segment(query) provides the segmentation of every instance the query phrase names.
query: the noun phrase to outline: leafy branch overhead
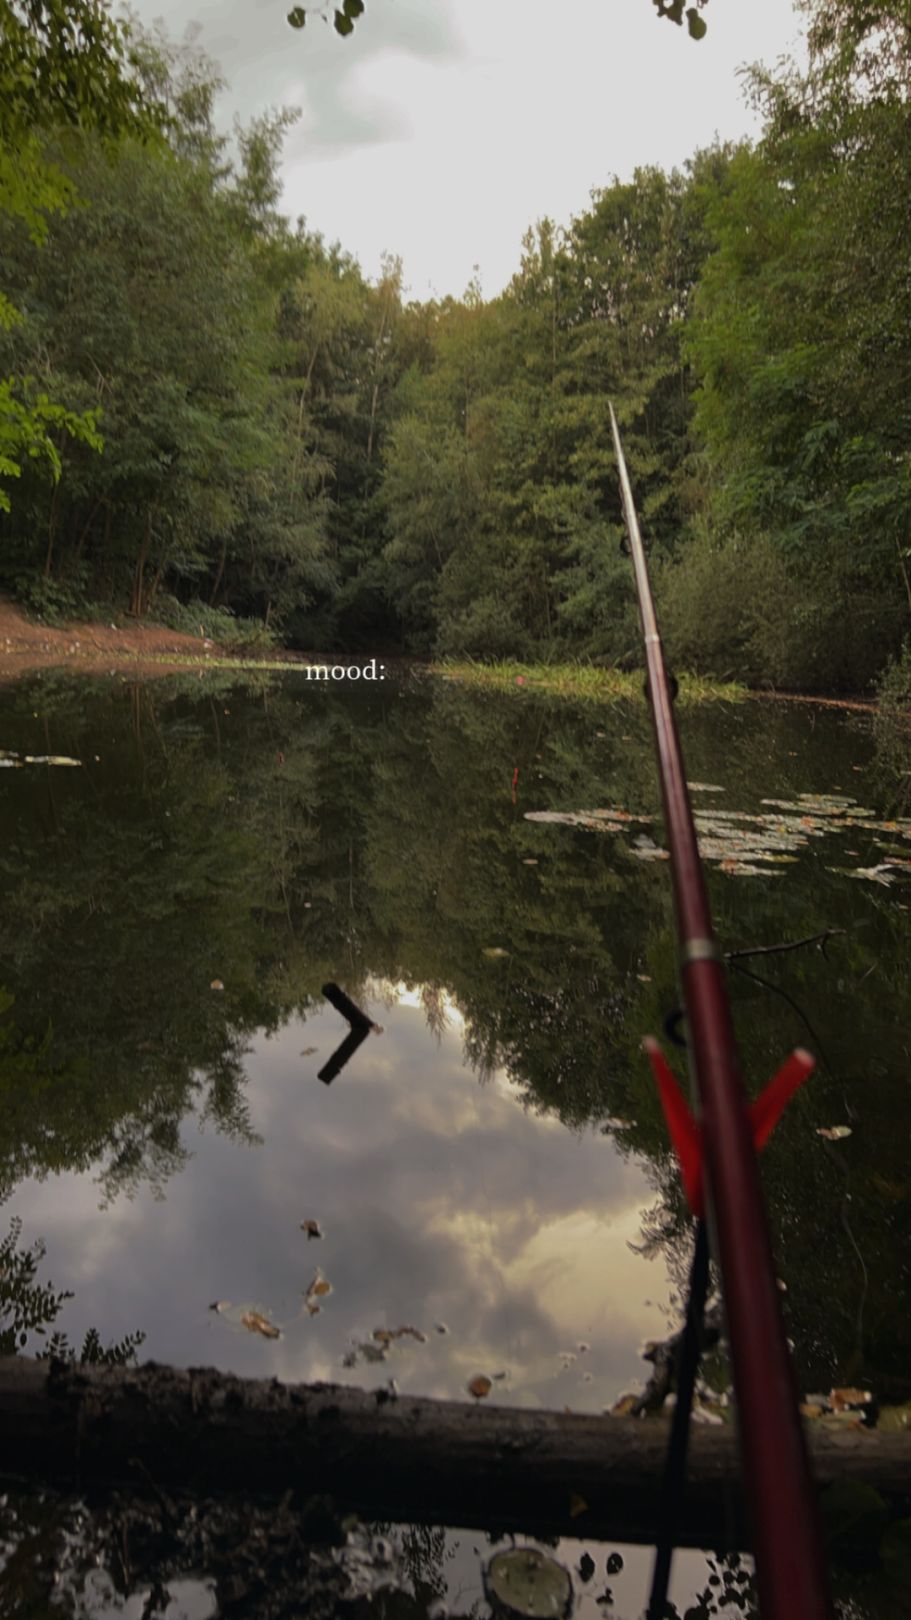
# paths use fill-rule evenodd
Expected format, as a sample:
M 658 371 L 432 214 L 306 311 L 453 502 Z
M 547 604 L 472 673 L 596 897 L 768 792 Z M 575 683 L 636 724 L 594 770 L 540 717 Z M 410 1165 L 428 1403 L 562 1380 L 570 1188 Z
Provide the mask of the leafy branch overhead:
M 365 0 L 344 0 L 341 9 L 335 9 L 333 13 L 333 24 L 336 32 L 343 36 L 347 36 L 353 32 L 355 21 L 363 14 L 365 7 Z M 288 21 L 291 26 L 299 30 L 305 26 L 308 14 L 319 16 L 324 23 L 328 23 L 330 7 L 326 6 L 319 8 L 307 8 L 297 5 L 288 13 Z
M 696 4 L 684 8 L 684 0 L 651 0 L 660 17 L 665 17 L 679 25 L 683 24 L 685 18 L 690 36 L 695 39 L 701 39 L 707 31 L 707 25 L 700 14 L 707 0 L 696 0 Z M 353 31 L 355 22 L 365 11 L 365 0 L 343 0 L 342 8 L 332 11 L 334 29 L 342 36 L 349 36 Z M 328 23 L 331 8 L 327 5 L 320 7 L 306 7 L 297 4 L 288 14 L 288 22 L 294 29 L 304 29 L 309 15 L 319 16 L 324 23 Z

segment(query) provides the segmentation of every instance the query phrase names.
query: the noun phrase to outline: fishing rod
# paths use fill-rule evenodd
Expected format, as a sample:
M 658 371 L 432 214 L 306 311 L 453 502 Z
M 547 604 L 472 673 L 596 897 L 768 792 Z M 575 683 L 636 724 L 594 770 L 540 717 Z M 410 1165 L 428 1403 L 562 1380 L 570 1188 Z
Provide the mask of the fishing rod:
M 701 1218 L 705 1201 L 720 1273 L 732 1365 L 737 1418 L 762 1620 L 832 1620 L 818 1511 L 798 1407 L 797 1391 L 784 1329 L 756 1155 L 791 1094 L 812 1069 L 814 1060 L 805 1052 L 794 1052 L 757 1102 L 750 1105 L 743 1083 L 721 953 L 714 934 L 679 738 L 643 546 L 613 404 L 608 405 L 645 649 L 647 680 L 672 877 L 689 1060 L 699 1120 L 691 1118 L 657 1042 L 646 1042 L 692 1211 Z

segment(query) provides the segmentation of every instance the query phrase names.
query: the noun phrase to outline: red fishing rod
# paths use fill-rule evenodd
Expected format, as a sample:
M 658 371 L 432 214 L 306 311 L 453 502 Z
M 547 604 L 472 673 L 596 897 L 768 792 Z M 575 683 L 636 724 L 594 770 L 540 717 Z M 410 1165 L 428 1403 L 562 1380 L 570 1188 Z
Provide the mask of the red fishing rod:
M 788 1098 L 814 1065 L 808 1053 L 794 1053 L 759 1100 L 751 1106 L 743 1084 L 727 991 L 724 963 L 713 929 L 674 712 L 643 547 L 613 405 L 610 418 L 645 648 L 647 679 L 672 876 L 679 949 L 679 967 L 698 1123 L 692 1120 L 656 1042 L 646 1043 L 694 1215 L 701 1216 L 705 1196 L 715 1255 L 719 1264 L 732 1365 L 738 1427 L 762 1620 L 832 1620 L 817 1505 L 800 1418 L 796 1385 L 784 1330 L 756 1154 Z

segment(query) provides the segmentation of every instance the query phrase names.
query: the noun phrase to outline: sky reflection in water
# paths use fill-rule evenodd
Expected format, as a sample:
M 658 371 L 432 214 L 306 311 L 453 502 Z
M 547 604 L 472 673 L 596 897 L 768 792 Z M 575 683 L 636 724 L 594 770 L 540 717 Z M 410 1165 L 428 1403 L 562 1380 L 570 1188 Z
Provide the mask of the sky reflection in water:
M 481 1372 L 495 1379 L 493 1398 L 512 1404 L 598 1410 L 639 1375 L 641 1340 L 667 1331 L 656 1302 L 666 1295 L 665 1267 L 631 1253 L 651 1190 L 643 1169 L 592 1127 L 569 1133 L 553 1116 L 533 1113 L 501 1070 L 482 1083 L 462 1061 L 462 1018 L 453 1006 L 438 1044 L 412 991 L 388 1007 L 389 987 L 377 986 L 382 996 L 369 1004 L 385 1033 L 368 1038 L 343 1073 L 327 1088 L 315 1076 L 347 1028 L 330 1007 L 305 1021 L 294 1017 L 274 1036 L 256 1035 L 244 1060 L 252 1122 L 261 1145 L 236 1145 L 190 1116 L 181 1137 L 194 1158 L 158 1201 L 147 1189 L 102 1211 L 92 1175 L 66 1174 L 20 1187 L 6 1208 L 47 1241 L 49 1271 L 76 1291 L 65 1318 L 72 1338 L 99 1320 L 117 1334 L 140 1327 L 148 1334 L 141 1356 L 180 1365 L 211 1364 L 242 1374 L 351 1382 L 371 1387 L 394 1377 L 402 1391 L 464 1399 L 467 1380 Z M 272 1343 L 208 1307 L 216 1300 L 258 1308 L 282 1328 L 282 1338 Z M 405 1335 L 375 1364 L 355 1349 L 375 1332 L 407 1325 L 425 1333 L 426 1344 Z M 318 1264 L 333 1286 L 310 1317 L 303 1296 Z M 311 1241 L 299 1227 L 304 1218 L 317 1218 L 325 1236 Z
M 597 1412 L 646 1378 L 641 1341 L 668 1333 L 669 1268 L 677 1278 L 689 1228 L 640 1041 L 677 1003 L 668 870 L 662 862 L 650 738 L 644 707 L 612 712 L 466 693 L 440 683 L 403 683 L 360 695 L 268 680 L 259 688 L 76 684 L 52 677 L 7 693 L 2 743 L 9 752 L 77 756 L 82 770 L 33 765 L 0 773 L 0 1082 L 0 1156 L 5 1218 L 22 1217 L 22 1247 L 45 1241 L 40 1279 L 74 1291 L 58 1322 L 76 1347 L 91 1325 L 105 1344 L 142 1329 L 141 1358 L 293 1380 L 329 1380 L 467 1400 L 466 1383 L 479 1373 L 493 1379 L 490 1401 Z M 747 703 L 681 715 L 689 771 L 712 836 L 707 875 L 721 942 L 735 950 L 835 931 L 828 946 L 759 960 L 729 981 L 748 1078 L 757 1087 L 798 1041 L 826 1059 L 788 1112 L 762 1162 L 783 1304 L 803 1390 L 863 1383 L 888 1403 L 909 1399 L 911 1192 L 906 1163 L 910 867 L 908 805 L 869 731 L 831 711 Z M 320 993 L 333 978 L 382 1024 L 328 1088 L 316 1077 L 348 1030 Z M 634 1550 L 614 1588 L 618 1614 L 640 1608 L 649 1554 Z M 467 1531 L 451 1542 L 454 1587 L 476 1592 L 480 1538 Z M 282 1328 L 278 1341 L 247 1332 L 239 1318 L 253 1307 Z M 333 1286 L 311 1317 L 304 1296 L 318 1265 Z M 682 1557 L 680 1601 L 698 1590 L 705 1569 Z M 407 1326 L 379 1363 L 358 1348 Z M 633 1254 L 646 1214 L 657 1258 Z M 300 1222 L 318 1219 L 325 1236 L 309 1242 Z

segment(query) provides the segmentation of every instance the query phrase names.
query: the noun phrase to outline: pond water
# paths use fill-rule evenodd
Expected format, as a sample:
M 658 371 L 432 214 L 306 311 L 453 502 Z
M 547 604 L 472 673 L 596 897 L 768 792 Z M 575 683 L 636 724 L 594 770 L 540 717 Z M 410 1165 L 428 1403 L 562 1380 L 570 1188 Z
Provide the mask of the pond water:
M 210 672 L 143 683 L 43 675 L 4 690 L 0 739 L 0 1239 L 12 1219 L 20 1252 L 41 1240 L 40 1280 L 71 1292 L 54 1324 L 77 1349 L 92 1328 L 106 1345 L 143 1333 L 140 1357 L 291 1380 L 325 1379 L 470 1400 L 467 1385 L 481 1375 L 498 1402 L 599 1412 L 646 1381 L 642 1342 L 673 1330 L 687 1255 L 687 1216 L 640 1044 L 677 1006 L 671 905 L 645 705 L 573 706 L 520 690 L 500 697 L 405 673 L 368 688 L 266 674 L 247 680 Z M 719 936 L 731 952 L 833 932 L 824 945 L 740 960 L 730 979 L 746 1070 L 755 1090 L 796 1043 L 821 1059 L 766 1151 L 763 1168 L 787 1319 L 803 1391 L 858 1384 L 893 1404 L 911 1396 L 908 978 L 911 930 L 911 829 L 896 776 L 879 761 L 868 719 L 809 705 L 751 702 L 683 710 L 681 727 Z M 322 991 L 336 983 L 378 1024 L 329 1083 L 320 1077 L 349 1028 Z

